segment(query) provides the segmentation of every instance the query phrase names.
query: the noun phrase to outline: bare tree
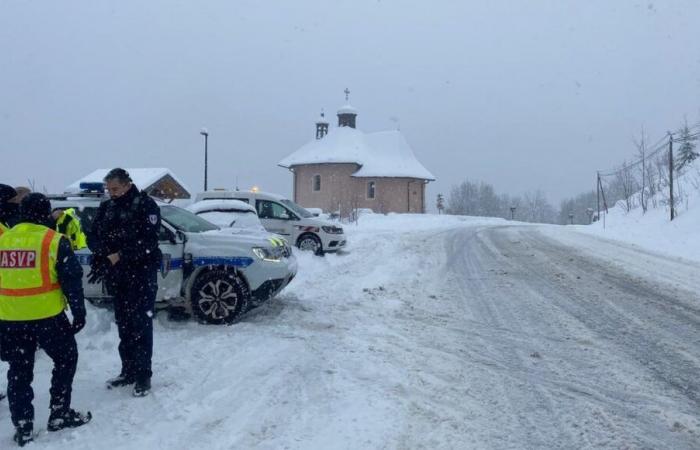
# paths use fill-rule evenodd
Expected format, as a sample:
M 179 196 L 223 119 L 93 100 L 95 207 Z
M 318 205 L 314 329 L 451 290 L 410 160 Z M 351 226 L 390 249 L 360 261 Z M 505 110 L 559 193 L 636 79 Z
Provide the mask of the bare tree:
M 528 222 L 547 223 L 554 223 L 556 220 L 556 214 L 553 207 L 549 203 L 541 190 L 536 190 L 538 191 L 525 193 L 522 206 L 524 219 Z
M 657 200 L 656 195 L 659 190 L 657 176 L 653 169 L 653 165 L 651 161 L 647 161 L 647 167 L 645 171 L 647 180 L 646 184 L 648 187 L 648 198 L 651 199 L 652 208 L 657 208 Z
M 632 197 L 635 192 L 635 181 L 631 170 L 626 161 L 623 164 L 622 169 L 617 172 L 616 176 L 617 186 L 620 191 L 621 196 L 624 201 L 623 208 L 626 212 L 630 212 L 633 207 L 633 199 Z
M 637 148 L 638 155 L 641 160 L 641 176 L 642 184 L 640 194 L 640 201 L 642 208 L 643 213 L 646 213 L 647 209 L 647 202 L 645 198 L 646 182 L 646 176 L 645 172 L 647 167 L 646 164 L 646 153 L 647 139 L 645 131 L 643 127 L 641 128 L 640 137 L 637 139 L 633 139 L 634 143 Z

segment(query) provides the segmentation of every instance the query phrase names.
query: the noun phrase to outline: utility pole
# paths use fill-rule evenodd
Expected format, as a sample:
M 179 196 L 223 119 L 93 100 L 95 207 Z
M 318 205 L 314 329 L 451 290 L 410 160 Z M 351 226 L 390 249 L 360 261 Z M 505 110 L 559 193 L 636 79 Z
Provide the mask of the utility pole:
M 206 128 L 202 128 L 200 132 L 200 134 L 204 136 L 205 141 L 205 145 L 204 166 L 204 191 L 207 191 L 208 184 L 207 180 L 208 166 L 208 134 L 209 134 Z
M 646 144 L 644 140 L 644 134 L 642 134 L 642 144 L 641 142 L 642 150 L 642 182 L 641 199 L 642 209 L 644 214 L 646 213 L 647 207 L 644 200 L 644 196 L 646 185 L 645 186 L 646 180 L 645 167 L 646 163 L 645 158 L 645 146 Z
M 601 184 L 600 177 L 600 173 L 598 170 L 597 175 L 597 180 L 596 184 L 597 190 L 597 220 L 600 220 L 600 196 L 601 192 L 600 188 Z
M 670 221 L 674 220 L 675 216 L 674 200 L 673 185 L 674 182 L 673 177 L 674 168 L 673 151 L 673 134 L 669 131 L 669 168 L 670 190 Z

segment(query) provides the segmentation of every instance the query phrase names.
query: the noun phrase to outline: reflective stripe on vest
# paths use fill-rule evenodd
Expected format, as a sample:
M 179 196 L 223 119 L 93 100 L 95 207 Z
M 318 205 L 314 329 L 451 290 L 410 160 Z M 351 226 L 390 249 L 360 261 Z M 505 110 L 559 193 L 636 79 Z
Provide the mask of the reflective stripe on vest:
M 36 320 L 55 316 L 65 309 L 66 303 L 58 279 L 56 268 L 57 254 L 61 235 L 46 227 L 39 225 L 24 223 L 16 226 L 0 236 L 0 320 L 15 321 Z

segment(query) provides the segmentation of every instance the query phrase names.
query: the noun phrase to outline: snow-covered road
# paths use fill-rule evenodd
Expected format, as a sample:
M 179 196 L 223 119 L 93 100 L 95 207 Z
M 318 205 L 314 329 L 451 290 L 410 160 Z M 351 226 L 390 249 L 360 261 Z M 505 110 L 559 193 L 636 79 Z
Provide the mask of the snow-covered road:
M 278 297 L 230 328 L 171 322 L 159 315 L 156 330 L 154 393 L 148 398 L 134 400 L 127 391 L 105 391 L 103 381 L 118 370 L 116 329 L 108 311 L 90 308 L 88 329 L 79 335 L 80 361 L 74 389 L 75 407 L 92 409 L 95 419 L 86 428 L 52 434 L 41 432 L 33 448 L 62 449 L 206 449 L 511 448 L 700 448 L 700 297 L 700 265 L 579 234 L 562 227 L 514 225 L 504 221 L 423 216 L 377 216 L 350 230 L 350 253 L 321 258 L 300 254 L 300 276 Z M 38 428 L 45 426 L 50 366 L 43 353 L 39 358 L 35 383 Z M 10 423 L 6 404 L 0 408 L 0 448 L 12 445 Z
M 480 405 L 495 403 L 496 409 L 486 408 L 486 415 L 496 426 L 481 434 L 486 447 L 513 448 L 571 448 L 592 447 L 631 448 L 697 448 L 700 444 L 698 413 L 700 409 L 700 305 L 698 301 L 700 265 L 672 260 L 591 238 L 562 232 L 561 228 L 502 226 L 473 231 L 457 230 L 450 237 L 457 244 L 448 246 L 448 265 L 456 269 L 450 284 L 461 286 L 462 312 L 468 326 L 467 364 L 476 370 L 470 383 Z M 555 234 L 574 246 L 565 246 L 546 236 Z

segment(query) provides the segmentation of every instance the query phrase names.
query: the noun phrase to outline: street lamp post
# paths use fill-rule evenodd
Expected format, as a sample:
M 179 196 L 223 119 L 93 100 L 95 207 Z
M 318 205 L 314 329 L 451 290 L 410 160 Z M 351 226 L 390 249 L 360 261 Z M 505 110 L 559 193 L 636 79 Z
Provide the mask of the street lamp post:
M 204 150 L 205 155 L 204 156 L 204 191 L 207 191 L 208 183 L 207 184 L 208 161 L 208 136 L 209 134 L 206 128 L 201 128 L 200 134 L 204 136 L 204 141 L 205 145 Z

